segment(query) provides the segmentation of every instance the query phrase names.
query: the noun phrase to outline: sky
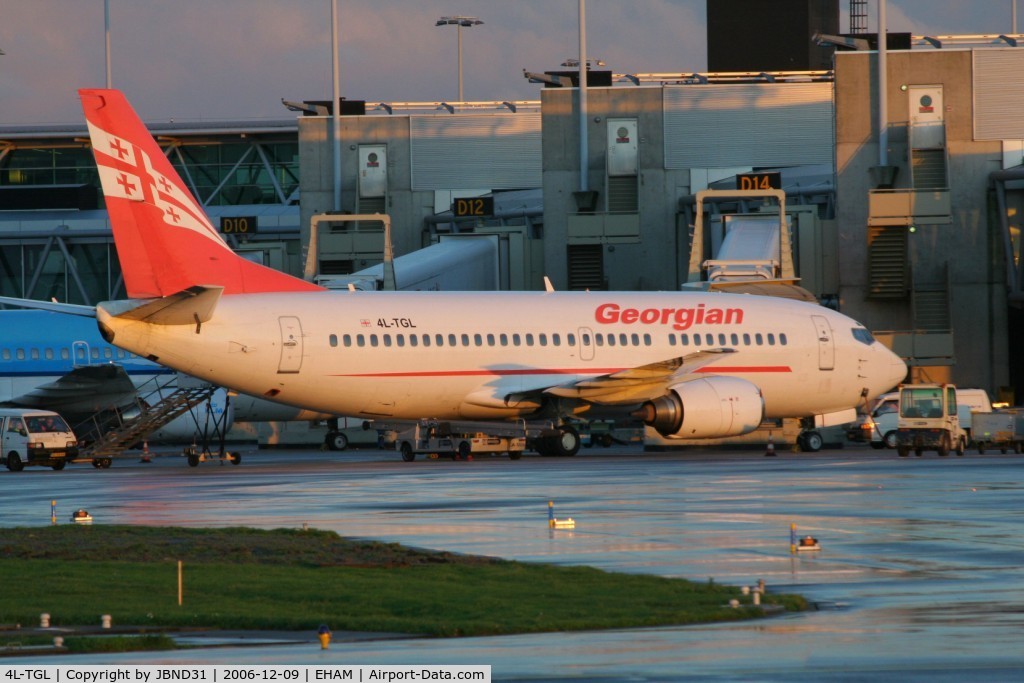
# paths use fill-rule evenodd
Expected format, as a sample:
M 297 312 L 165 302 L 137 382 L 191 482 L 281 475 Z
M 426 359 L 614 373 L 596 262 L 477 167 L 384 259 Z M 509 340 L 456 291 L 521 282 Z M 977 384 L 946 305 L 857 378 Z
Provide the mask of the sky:
M 286 118 L 292 116 L 280 100 L 331 99 L 331 0 L 110 0 L 112 85 L 124 91 L 145 121 Z M 541 85 L 529 83 L 522 73 L 561 69 L 561 62 L 578 55 L 578 2 L 571 0 L 338 0 L 341 95 L 370 102 L 437 102 L 458 100 L 457 27 L 434 25 L 440 16 L 476 16 L 485 24 L 462 29 L 464 98 L 468 101 L 538 100 Z M 0 101 L 0 124 L 80 123 L 82 119 L 76 89 L 105 85 L 104 0 L 0 0 Z M 589 0 L 586 4 L 587 54 L 618 74 L 706 71 L 705 9 L 707 0 Z M 932 35 L 1009 33 L 1012 28 L 1012 2 L 1018 2 L 1018 28 L 1024 30 L 1024 0 L 889 0 L 886 19 L 890 31 Z M 868 0 L 868 30 L 877 30 L 877 0 Z M 848 30 L 848 0 L 839 0 L 842 31 Z

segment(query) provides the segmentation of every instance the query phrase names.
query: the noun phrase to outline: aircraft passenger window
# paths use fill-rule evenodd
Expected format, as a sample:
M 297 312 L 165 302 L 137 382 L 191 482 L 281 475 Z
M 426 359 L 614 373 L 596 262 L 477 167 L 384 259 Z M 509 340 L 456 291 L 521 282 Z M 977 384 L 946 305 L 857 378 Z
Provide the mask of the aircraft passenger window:
M 652 338 L 650 334 L 646 332 L 643 336 L 644 345 L 648 347 L 652 345 Z
M 539 345 L 542 346 L 547 346 L 547 337 L 546 333 L 539 333 L 538 336 Z
M 377 335 L 373 334 L 372 334 L 370 335 L 369 336 L 370 344 L 372 347 L 376 347 L 379 345 L 379 341 Z
M 110 347 L 105 347 L 103 350 L 103 357 L 106 359 L 111 359 L 113 356 L 112 351 Z
M 508 336 L 506 333 L 502 333 L 499 335 L 500 345 L 504 347 L 508 345 Z
M 81 347 L 76 347 L 75 354 L 77 360 L 85 360 L 85 349 Z
M 600 347 L 605 345 L 604 344 L 604 337 L 603 333 L 596 333 L 595 336 L 596 345 Z
M 409 340 L 410 346 L 414 347 L 418 346 L 419 339 L 418 339 L 417 335 L 413 334 L 410 334 Z
M 727 342 L 726 341 L 726 337 L 724 333 L 719 333 L 718 338 L 720 347 L 721 346 L 726 346 Z
M 739 338 L 737 334 L 732 332 L 731 337 L 731 343 L 734 347 L 735 346 L 739 345 Z
M 463 346 L 469 346 L 470 344 L 469 339 L 469 335 L 467 334 L 462 334 L 461 337 L 461 341 Z
M 18 348 L 16 352 L 16 356 L 17 360 L 25 360 L 25 353 L 24 349 L 23 349 Z
M 422 346 L 427 347 L 431 346 L 431 339 L 429 334 L 423 334 L 422 337 Z
M 706 344 L 709 346 L 713 346 L 715 342 L 714 341 L 714 335 L 711 333 L 706 333 L 705 338 Z
M 519 334 L 517 333 L 513 333 L 512 338 L 513 345 L 517 347 L 521 345 L 521 339 Z
M 455 334 L 449 334 L 448 337 L 448 345 L 453 347 L 458 345 L 457 342 L 457 338 Z
M 755 336 L 755 341 L 756 345 L 760 346 L 763 345 L 763 337 L 761 333 L 756 333 Z
M 780 333 L 779 337 L 779 341 L 781 345 L 787 345 L 787 338 L 785 334 L 786 333 Z
M 676 335 L 673 333 L 669 333 L 668 337 L 669 345 L 672 346 L 676 346 Z
M 631 335 L 631 341 L 633 346 L 638 346 L 640 345 L 640 341 L 639 336 L 636 332 Z
M 475 334 L 474 335 L 474 345 L 478 347 L 483 345 L 483 340 L 481 334 L 477 333 Z
M 44 356 L 47 360 L 51 360 L 55 358 L 54 354 L 53 349 L 47 347 L 44 351 Z
M 744 333 L 743 336 L 743 344 L 749 346 L 751 342 L 749 333 Z
M 387 347 L 391 347 L 392 344 L 392 340 L 390 335 L 388 334 L 384 334 L 383 336 L 382 334 L 384 346 Z
M 364 335 L 360 334 L 356 336 L 357 342 L 357 346 L 360 347 L 364 347 L 365 345 L 365 340 Z
M 126 357 L 126 352 L 122 349 L 115 349 L 115 354 L 118 359 L 125 359 Z
M 3 360 L 10 360 L 11 358 L 11 354 L 9 350 L 7 349 L 3 349 L 2 352 L 2 356 Z
M 628 335 L 624 333 L 620 333 L 619 338 L 619 345 L 622 346 L 627 346 L 629 343 L 628 339 Z
M 404 347 L 405 345 L 405 341 L 404 334 L 397 334 L 396 337 L 396 343 L 398 347 Z
M 608 333 L 607 340 L 608 346 L 612 347 L 616 346 L 616 338 L 614 334 L 610 333 L 609 335 Z
M 343 345 L 346 347 L 351 347 L 352 343 L 352 338 L 350 334 L 346 334 L 342 336 Z
M 553 333 L 552 336 L 552 345 L 555 346 L 560 346 L 560 335 L 557 333 Z
M 773 346 L 775 345 L 775 337 L 773 333 L 768 333 L 767 336 L 768 345 Z
M 526 346 L 530 346 L 531 348 L 534 344 L 534 340 L 533 335 L 532 333 L 526 333 L 525 336 L 525 340 Z
M 31 349 L 30 350 L 30 356 L 32 360 L 38 360 L 40 356 L 39 355 L 39 350 L 35 348 Z
M 97 360 L 99 359 L 99 350 L 96 348 L 92 348 L 90 354 L 92 359 Z
M 695 346 L 701 346 L 702 342 L 701 338 L 699 334 L 694 334 L 693 341 Z
M 487 345 L 493 347 L 495 344 L 495 337 L 493 333 L 488 333 L 486 337 L 487 341 Z
M 60 356 L 62 360 L 68 360 L 70 356 L 69 352 L 67 348 L 62 348 L 60 351 Z

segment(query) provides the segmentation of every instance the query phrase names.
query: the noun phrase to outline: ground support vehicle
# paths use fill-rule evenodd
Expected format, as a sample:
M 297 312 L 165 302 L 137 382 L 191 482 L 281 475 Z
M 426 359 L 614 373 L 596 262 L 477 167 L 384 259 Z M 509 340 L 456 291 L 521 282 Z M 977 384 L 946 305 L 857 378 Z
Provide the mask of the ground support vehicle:
M 393 430 L 377 430 L 372 422 L 342 417 L 344 418 L 334 418 L 328 421 L 328 431 L 325 436 L 325 445 L 328 450 L 341 451 L 351 447 L 360 448 L 393 448 L 397 433 Z
M 467 460 L 476 455 L 484 454 L 507 453 L 511 459 L 518 460 L 527 446 L 526 432 L 513 426 L 506 428 L 505 434 L 488 431 L 477 431 L 478 427 L 467 427 L 444 421 L 422 421 L 399 433 L 397 444 L 403 460 L 407 462 L 413 461 L 418 454 L 428 454 L 449 457 L 454 460 Z
M 55 470 L 61 470 L 78 455 L 79 443 L 73 432 L 61 416 L 51 411 L 28 409 L 1 409 L 0 414 L 0 444 L 4 465 L 12 472 L 20 471 L 26 466 L 39 466 L 50 467 Z
M 935 450 L 940 457 L 947 456 L 952 449 L 961 457 L 964 453 L 968 437 L 961 425 L 958 413 L 956 387 L 951 384 L 917 384 L 913 385 L 902 385 L 899 389 L 899 411 L 896 447 L 899 457 L 906 457 L 912 449 L 918 457 L 926 450 Z
M 1024 409 L 1009 409 L 985 413 L 974 412 L 972 417 L 973 421 L 972 438 L 980 455 L 985 453 L 986 449 L 999 449 L 1003 454 L 1012 449 L 1017 454 L 1024 452 Z

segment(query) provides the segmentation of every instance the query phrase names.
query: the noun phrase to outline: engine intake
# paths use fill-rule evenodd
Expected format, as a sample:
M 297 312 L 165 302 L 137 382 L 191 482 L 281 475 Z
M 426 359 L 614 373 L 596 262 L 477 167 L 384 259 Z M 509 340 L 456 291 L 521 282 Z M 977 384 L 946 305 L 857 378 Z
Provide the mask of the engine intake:
M 712 438 L 743 435 L 757 429 L 764 417 L 764 402 L 759 387 L 745 380 L 729 377 L 712 377 L 699 379 L 672 386 L 665 395 L 644 403 L 634 415 L 666 438 Z

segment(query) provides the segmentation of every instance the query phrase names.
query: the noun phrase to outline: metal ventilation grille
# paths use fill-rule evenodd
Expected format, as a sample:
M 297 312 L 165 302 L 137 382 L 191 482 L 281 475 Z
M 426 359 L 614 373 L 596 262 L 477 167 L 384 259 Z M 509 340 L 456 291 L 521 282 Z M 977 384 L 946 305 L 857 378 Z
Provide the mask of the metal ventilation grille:
M 603 271 L 603 250 L 601 244 L 583 244 L 581 245 L 568 245 L 567 249 L 568 263 L 568 289 L 573 290 L 606 290 Z
M 609 213 L 638 213 L 638 185 L 636 176 L 609 176 L 608 181 L 608 188 L 607 209 Z
M 913 297 L 914 323 L 915 329 L 933 331 L 949 331 L 951 327 L 948 292 L 941 290 L 934 290 L 930 291 L 915 291 Z
M 907 226 L 869 226 L 868 240 L 869 270 L 869 288 L 868 297 L 876 299 L 905 299 L 909 288 L 908 275 L 909 271 L 907 256 Z
M 919 190 L 938 189 L 944 189 L 948 188 L 946 173 L 945 149 L 912 149 L 912 175 L 914 188 Z

